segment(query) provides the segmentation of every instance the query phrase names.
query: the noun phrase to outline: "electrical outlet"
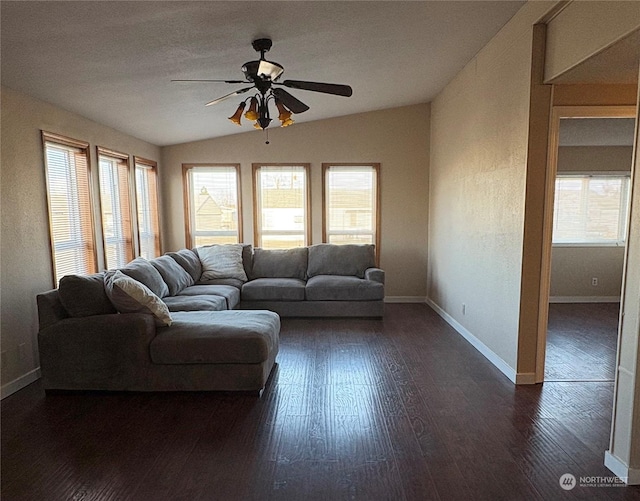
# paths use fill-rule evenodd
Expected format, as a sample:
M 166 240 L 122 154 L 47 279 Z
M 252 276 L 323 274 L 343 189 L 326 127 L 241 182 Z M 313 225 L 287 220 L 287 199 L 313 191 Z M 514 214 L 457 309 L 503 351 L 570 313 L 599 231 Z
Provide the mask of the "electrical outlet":
M 462 305 L 462 315 L 466 315 L 466 305 L 464 302 Z
M 591 280 L 591 285 L 594 286 L 598 286 L 598 279 L 597 277 L 593 277 Z

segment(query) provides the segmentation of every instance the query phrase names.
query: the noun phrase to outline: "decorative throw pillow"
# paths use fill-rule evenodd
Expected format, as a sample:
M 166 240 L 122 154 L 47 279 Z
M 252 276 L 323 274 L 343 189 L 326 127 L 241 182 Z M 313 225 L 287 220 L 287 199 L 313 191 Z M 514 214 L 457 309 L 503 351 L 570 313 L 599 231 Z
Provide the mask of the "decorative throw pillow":
M 175 296 L 182 290 L 194 284 L 194 280 L 188 272 L 173 259 L 169 256 L 165 255 L 153 259 L 149 261 L 158 271 L 168 287 L 169 292 L 168 296 Z
M 172 319 L 167 305 L 155 294 L 147 287 L 143 284 L 126 275 L 119 270 L 106 271 L 104 277 L 104 285 L 107 295 L 114 306 L 120 313 L 135 313 L 139 312 L 154 315 L 157 325 L 171 325 Z
M 243 264 L 242 256 L 243 244 L 228 244 L 226 245 L 214 245 L 199 247 L 196 250 L 201 261 L 203 270 L 201 280 L 224 279 L 231 278 L 240 280 L 243 282 L 247 282 L 247 276 Z

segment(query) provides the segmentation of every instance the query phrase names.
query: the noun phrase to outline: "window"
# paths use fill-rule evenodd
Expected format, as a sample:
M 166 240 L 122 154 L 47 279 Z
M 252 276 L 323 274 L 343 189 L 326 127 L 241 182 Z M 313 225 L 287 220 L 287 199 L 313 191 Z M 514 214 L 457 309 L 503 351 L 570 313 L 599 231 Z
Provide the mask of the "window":
M 253 164 L 254 194 L 255 198 L 254 207 L 254 242 L 257 247 L 270 248 L 290 248 L 308 245 L 309 239 L 309 207 L 308 164 L 282 165 L 271 165 Z
M 554 208 L 553 237 L 553 244 L 591 244 L 622 245 L 625 240 L 628 210 L 629 177 L 617 175 L 559 175 L 556 180 Z
M 48 206 L 54 278 L 54 285 L 57 286 L 61 277 L 68 274 L 88 274 L 97 272 L 97 261 L 94 243 L 93 215 L 92 210 L 88 153 L 88 144 L 43 131 Z
M 184 199 L 187 204 L 186 215 L 187 247 L 215 244 L 241 243 L 242 239 L 240 192 L 239 165 L 197 164 L 183 164 Z
M 128 155 L 115 152 L 98 146 L 98 159 L 102 225 L 104 243 L 105 261 L 106 268 L 114 268 L 123 266 L 134 258 L 131 213 L 131 205 Z
M 376 244 L 376 253 L 379 246 L 379 164 L 360 165 L 342 164 L 323 164 L 323 241 L 328 243 L 341 244 Z
M 147 259 L 151 259 L 160 255 L 161 251 L 159 223 L 159 215 L 157 191 L 157 163 L 134 156 L 136 187 L 137 221 L 138 231 L 139 255 Z

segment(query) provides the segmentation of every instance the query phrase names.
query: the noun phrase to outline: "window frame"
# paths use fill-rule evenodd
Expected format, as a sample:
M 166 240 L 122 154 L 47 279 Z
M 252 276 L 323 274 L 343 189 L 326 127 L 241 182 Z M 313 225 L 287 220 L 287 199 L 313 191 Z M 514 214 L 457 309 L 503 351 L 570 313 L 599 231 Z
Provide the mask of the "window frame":
M 253 234 L 254 247 L 262 247 L 262 233 L 258 191 L 258 178 L 261 168 L 266 167 L 299 167 L 303 168 L 305 175 L 305 203 L 303 208 L 305 212 L 303 236 L 303 246 L 309 246 L 311 243 L 311 228 L 312 224 L 311 211 L 310 167 L 310 163 L 252 163 L 252 182 L 253 204 Z
M 104 207 L 104 202 L 102 194 L 102 186 L 100 178 L 100 157 L 102 156 L 124 161 L 127 168 L 127 193 L 129 200 L 129 215 L 130 227 L 127 235 L 124 235 L 125 243 L 127 238 L 130 240 L 130 253 L 126 262 L 133 260 L 136 256 L 136 250 L 134 246 L 135 239 L 134 230 L 134 207 L 135 195 L 132 191 L 134 184 L 131 180 L 131 164 L 129 155 L 112 149 L 100 146 L 96 146 L 97 161 L 98 169 L 98 177 L 100 208 L 100 220 L 102 233 L 103 251 L 104 265 L 105 269 L 116 268 L 122 266 L 119 264 L 115 264 L 111 267 L 107 257 L 107 238 L 105 232 L 105 225 L 103 209 Z
M 137 237 L 137 255 L 142 256 L 142 243 L 140 223 L 139 212 L 138 187 L 137 170 L 139 165 L 143 166 L 151 172 L 155 179 L 155 191 L 154 195 L 156 204 L 155 210 L 156 214 L 155 223 L 157 230 L 154 238 L 155 242 L 154 246 L 157 258 L 162 255 L 162 234 L 160 216 L 159 189 L 159 184 L 157 162 L 138 156 L 133 155 L 134 184 L 135 202 L 136 225 L 135 225 Z
M 46 200 L 49 229 L 50 254 L 52 269 L 52 283 L 54 288 L 58 286 L 59 281 L 61 277 L 57 277 L 56 268 L 56 244 L 54 236 L 53 220 L 51 202 L 51 185 L 47 160 L 47 143 L 51 143 L 70 148 L 74 148 L 80 150 L 84 156 L 86 163 L 87 193 L 88 199 L 87 204 L 89 208 L 88 221 L 89 219 L 89 237 L 85 242 L 87 249 L 87 262 L 89 266 L 83 273 L 90 274 L 98 272 L 98 257 L 96 245 L 96 232 L 94 214 L 94 202 L 93 173 L 91 167 L 90 143 L 43 130 L 41 130 L 42 154 L 46 191 Z
M 575 247 L 622 247 L 626 246 L 630 206 L 629 201 L 630 195 L 631 179 L 630 172 L 610 171 L 574 171 L 570 172 L 557 172 L 554 183 L 554 200 L 552 218 L 552 247 L 562 247 L 566 248 Z M 556 214 L 558 209 L 558 205 L 556 200 L 558 195 L 557 183 L 560 178 L 573 178 L 582 180 L 592 178 L 612 178 L 621 180 L 625 189 L 621 196 L 618 215 L 618 238 L 615 240 L 554 241 L 556 221 Z M 624 222 L 624 226 L 620 227 L 620 222 Z
M 192 226 L 192 216 L 190 200 L 191 188 L 190 171 L 194 169 L 203 168 L 213 169 L 218 168 L 231 168 L 235 169 L 236 175 L 236 185 L 237 209 L 238 219 L 237 223 L 238 227 L 238 243 L 243 243 L 244 239 L 242 199 L 241 170 L 240 163 L 182 163 L 183 192 L 183 204 L 185 223 L 185 243 L 187 248 L 191 248 L 195 247 L 195 240 L 194 236 L 195 230 Z
M 374 232 L 373 239 L 375 246 L 375 254 L 376 264 L 379 264 L 381 233 L 381 184 L 380 163 L 362 162 L 358 163 L 349 162 L 351 163 L 322 163 L 322 241 L 327 244 L 330 233 L 328 226 L 328 212 L 329 208 L 327 204 L 328 194 L 327 177 L 331 167 L 371 167 L 374 173 L 375 185 L 375 193 L 374 198 L 375 208 L 374 212 L 375 216 Z

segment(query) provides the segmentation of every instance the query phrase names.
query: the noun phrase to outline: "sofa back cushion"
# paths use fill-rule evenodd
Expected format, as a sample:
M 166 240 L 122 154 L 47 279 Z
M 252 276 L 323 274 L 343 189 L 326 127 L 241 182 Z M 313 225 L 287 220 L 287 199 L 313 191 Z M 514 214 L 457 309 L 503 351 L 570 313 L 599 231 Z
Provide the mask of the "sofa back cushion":
M 308 247 L 308 262 L 307 276 L 311 277 L 319 275 L 332 275 L 353 276 L 364 278 L 365 269 L 375 266 L 375 247 L 371 244 L 349 244 L 345 245 L 327 244 L 318 244 Z
M 161 275 L 151 263 L 142 257 L 138 257 L 129 263 L 124 267 L 119 269 L 121 272 L 139 282 L 143 284 L 148 288 L 156 295 L 161 298 L 166 296 L 169 294 L 169 290 Z
M 196 250 L 202 264 L 202 275 L 200 280 L 225 279 L 236 279 L 245 282 L 248 280 L 244 267 L 243 260 L 243 244 L 233 244 L 219 245 L 215 244 L 213 245 L 198 247 Z
M 167 286 L 169 291 L 168 296 L 174 296 L 184 289 L 194 284 L 194 281 L 191 275 L 170 256 L 166 255 L 150 260 L 150 262 L 159 272 Z
M 302 280 L 306 278 L 308 255 L 308 249 L 305 247 L 280 250 L 256 248 L 253 254 L 253 262 L 251 274 L 251 279 L 266 278 L 296 278 Z
M 195 282 L 201 279 L 202 271 L 202 265 L 197 253 L 195 251 L 188 249 L 182 249 L 176 252 L 169 252 L 166 254 L 175 260 L 183 269 L 189 273 Z
M 60 301 L 67 312 L 72 317 L 82 317 L 105 314 L 116 313 L 116 311 L 109 299 L 105 291 L 103 273 L 98 273 L 89 275 L 67 275 L 62 277 L 59 284 L 59 291 Z

